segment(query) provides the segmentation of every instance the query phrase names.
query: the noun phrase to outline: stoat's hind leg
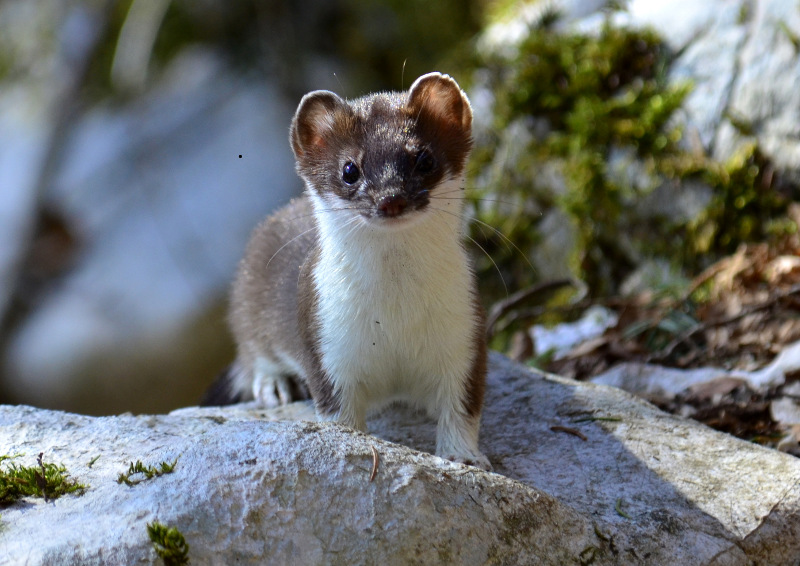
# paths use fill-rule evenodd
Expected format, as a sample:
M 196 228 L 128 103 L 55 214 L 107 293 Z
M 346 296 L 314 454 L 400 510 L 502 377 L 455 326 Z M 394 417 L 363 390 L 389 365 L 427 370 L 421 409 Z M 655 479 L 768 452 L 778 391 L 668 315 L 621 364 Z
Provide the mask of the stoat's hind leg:
M 254 398 L 258 404 L 266 408 L 272 408 L 289 404 L 295 401 L 309 398 L 309 394 L 306 386 L 293 372 L 282 364 L 277 364 L 266 358 L 258 357 L 253 368 L 252 393 Z

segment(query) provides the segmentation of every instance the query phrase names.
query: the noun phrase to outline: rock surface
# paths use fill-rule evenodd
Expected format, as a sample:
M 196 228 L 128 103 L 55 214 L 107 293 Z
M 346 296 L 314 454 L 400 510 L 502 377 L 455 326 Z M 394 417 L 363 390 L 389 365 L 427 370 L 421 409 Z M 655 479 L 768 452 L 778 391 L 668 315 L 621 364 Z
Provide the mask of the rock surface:
M 687 420 L 667 415 L 619 390 L 536 374 L 494 353 L 480 445 L 494 465 L 495 474 L 453 464 L 405 446 L 430 451 L 434 444 L 434 424 L 404 409 L 393 409 L 369 421 L 378 438 L 346 430 L 330 423 L 264 422 L 278 418 L 309 416 L 309 406 L 302 403 L 274 412 L 229 408 L 186 409 L 164 416 L 90 417 L 23 407 L 0 407 L 0 453 L 25 453 L 24 464 L 31 465 L 42 451 L 47 461 L 63 462 L 74 477 L 90 486 L 83 496 L 67 496 L 51 502 L 26 499 L 2 510 L 0 534 L 0 564 L 151 564 L 157 559 L 146 534 L 146 524 L 155 520 L 178 528 L 188 540 L 191 564 L 246 563 L 406 564 L 410 563 L 495 564 L 787 564 L 800 553 L 800 462 L 792 457 L 729 437 Z M 132 460 L 152 465 L 178 458 L 175 472 L 129 487 L 115 481 Z M 377 472 L 372 482 L 373 447 L 379 454 Z

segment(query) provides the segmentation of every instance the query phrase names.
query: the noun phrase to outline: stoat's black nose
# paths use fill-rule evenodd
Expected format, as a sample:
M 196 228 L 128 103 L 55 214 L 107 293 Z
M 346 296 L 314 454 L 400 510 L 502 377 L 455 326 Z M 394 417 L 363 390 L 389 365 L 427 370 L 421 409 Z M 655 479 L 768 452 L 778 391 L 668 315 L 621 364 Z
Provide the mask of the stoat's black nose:
M 406 197 L 401 194 L 390 194 L 381 197 L 378 201 L 377 206 L 379 215 L 384 217 L 393 218 L 402 214 L 406 208 L 408 204 Z

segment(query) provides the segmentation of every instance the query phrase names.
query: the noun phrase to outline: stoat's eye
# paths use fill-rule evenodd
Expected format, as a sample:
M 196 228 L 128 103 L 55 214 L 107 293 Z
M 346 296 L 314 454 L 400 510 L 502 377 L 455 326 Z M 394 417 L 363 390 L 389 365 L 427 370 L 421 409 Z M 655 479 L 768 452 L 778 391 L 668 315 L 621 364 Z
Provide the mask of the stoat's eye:
M 436 165 L 436 161 L 429 151 L 425 150 L 421 150 L 416 157 L 416 162 L 415 167 L 416 171 L 422 174 L 427 174 L 433 171 Z
M 360 177 L 360 171 L 358 167 L 355 163 L 349 161 L 345 163 L 342 172 L 342 179 L 346 184 L 351 185 L 358 181 Z

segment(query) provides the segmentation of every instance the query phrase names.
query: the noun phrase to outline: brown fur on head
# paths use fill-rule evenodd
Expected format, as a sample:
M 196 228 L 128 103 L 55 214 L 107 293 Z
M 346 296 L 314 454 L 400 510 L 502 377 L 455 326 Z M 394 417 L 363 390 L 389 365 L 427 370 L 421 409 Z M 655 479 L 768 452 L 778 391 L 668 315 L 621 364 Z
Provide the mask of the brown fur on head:
M 467 98 L 451 77 L 437 73 L 431 73 L 418 78 L 407 92 L 373 94 L 348 102 L 329 91 L 313 91 L 302 99 L 291 126 L 290 141 L 296 157 L 298 172 L 311 190 L 334 195 L 356 207 L 363 206 L 365 212 L 388 199 L 403 199 L 402 210 L 417 210 L 428 205 L 428 191 L 443 181 L 461 176 L 472 144 L 472 112 Z M 391 206 L 386 208 L 393 217 L 396 209 Z

